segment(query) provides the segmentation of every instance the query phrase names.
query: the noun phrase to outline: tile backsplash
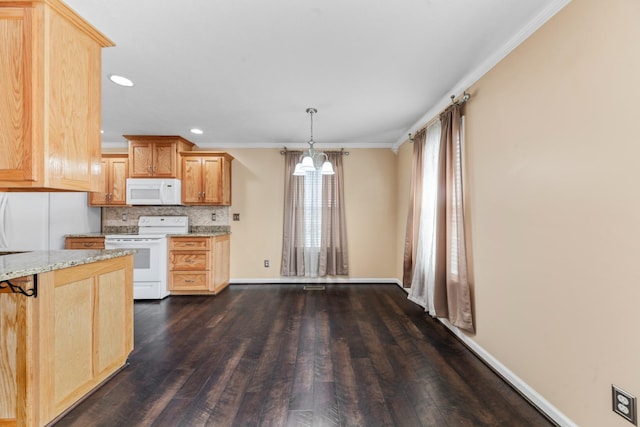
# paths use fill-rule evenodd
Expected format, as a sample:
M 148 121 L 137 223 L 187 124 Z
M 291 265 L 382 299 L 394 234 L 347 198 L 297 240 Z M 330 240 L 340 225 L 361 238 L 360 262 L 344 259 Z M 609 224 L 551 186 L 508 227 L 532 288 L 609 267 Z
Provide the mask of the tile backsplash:
M 219 231 L 230 228 L 229 219 L 229 206 L 136 206 L 132 207 L 108 207 L 102 208 L 102 232 L 113 232 L 113 230 L 118 230 L 117 232 L 137 233 L 138 220 L 140 216 L 185 215 L 189 217 L 189 226 L 192 231 L 208 229 L 219 229 Z M 215 220 L 211 217 L 215 214 Z

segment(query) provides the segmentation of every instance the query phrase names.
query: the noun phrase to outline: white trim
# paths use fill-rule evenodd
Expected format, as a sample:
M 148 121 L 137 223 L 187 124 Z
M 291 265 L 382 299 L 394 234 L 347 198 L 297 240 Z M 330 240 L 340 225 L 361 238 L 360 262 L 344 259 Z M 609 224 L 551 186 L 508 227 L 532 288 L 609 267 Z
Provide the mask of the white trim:
M 463 333 L 446 319 L 436 318 L 446 327 L 473 352 L 483 361 L 497 372 L 506 381 L 517 390 L 542 412 L 562 427 L 577 427 L 577 425 L 519 377 L 511 371 L 492 355 L 478 344 L 471 338 Z M 408 294 L 409 288 L 403 288 L 400 282 L 398 282 L 400 287 Z
M 332 284 L 359 284 L 363 283 L 372 284 L 394 284 L 401 285 L 401 283 L 398 279 L 390 278 L 368 278 L 336 277 L 318 277 L 314 278 L 310 277 L 286 277 L 267 278 L 250 278 L 246 279 L 238 278 L 230 279 L 230 284 L 294 284 L 298 283 L 302 284 L 309 283 Z
M 284 147 L 294 150 L 302 150 L 310 148 L 307 143 L 291 142 L 249 142 L 245 143 L 233 142 L 200 142 L 197 144 L 199 149 L 246 149 L 250 148 L 269 149 L 284 149 Z M 327 151 L 351 148 L 366 148 L 391 149 L 393 144 L 390 142 L 385 143 L 379 142 L 335 142 L 327 143 L 317 142 L 314 148 Z
M 460 95 L 495 66 L 510 53 L 549 20 L 558 12 L 568 4 L 571 0 L 554 0 L 517 33 L 477 67 L 460 80 L 452 89 L 447 92 L 449 94 Z M 410 127 L 392 146 L 392 150 L 397 153 L 400 146 L 407 141 L 407 134 L 416 132 L 442 111 L 451 101 L 450 97 L 448 96 L 432 106 L 432 108 Z
M 305 150 L 309 148 L 308 143 L 262 142 L 249 142 L 245 143 L 233 142 L 222 143 L 218 142 L 198 142 L 197 146 L 199 150 L 210 150 L 214 149 L 218 150 L 227 149 L 283 149 L 286 147 L 291 150 Z M 392 149 L 393 143 L 389 142 L 384 143 L 380 142 L 346 142 L 344 143 L 318 143 L 314 147 L 319 150 L 332 151 L 336 151 L 342 148 L 349 149 Z M 102 149 L 118 149 L 123 148 L 125 149 L 129 146 L 127 142 L 105 142 L 102 142 Z
M 457 337 L 466 345 L 481 359 L 490 366 L 497 372 L 516 389 L 536 406 L 540 410 L 562 427 L 577 427 L 577 425 L 519 377 L 507 368 L 498 360 L 483 348 L 453 325 L 447 319 L 438 319 L 442 323 Z

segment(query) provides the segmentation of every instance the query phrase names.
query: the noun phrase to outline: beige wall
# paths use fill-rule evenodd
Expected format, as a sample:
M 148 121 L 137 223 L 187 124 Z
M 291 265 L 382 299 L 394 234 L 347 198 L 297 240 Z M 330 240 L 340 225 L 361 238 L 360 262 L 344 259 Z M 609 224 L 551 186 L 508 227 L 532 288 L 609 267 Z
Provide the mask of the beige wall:
M 467 186 L 473 289 L 477 335 L 471 338 L 579 426 L 627 426 L 631 424 L 611 411 L 611 383 L 640 396 L 640 336 L 637 329 L 640 323 L 640 142 L 637 127 L 640 117 L 640 3 L 636 0 L 575 0 L 469 89 L 473 96 L 467 107 Z M 407 159 L 400 158 L 399 171 L 407 167 Z
M 279 279 L 282 242 L 284 169 L 284 158 L 278 149 L 228 149 L 229 154 L 234 155 L 232 185 L 233 202 L 229 214 L 240 213 L 240 222 L 231 221 L 232 238 L 231 251 L 231 280 L 254 279 Z M 350 155 L 344 158 L 346 219 L 347 223 L 351 278 L 395 279 L 396 275 L 396 228 L 398 222 L 396 216 L 396 156 L 390 149 L 350 149 Z M 265 259 L 270 259 L 270 269 L 262 265 Z

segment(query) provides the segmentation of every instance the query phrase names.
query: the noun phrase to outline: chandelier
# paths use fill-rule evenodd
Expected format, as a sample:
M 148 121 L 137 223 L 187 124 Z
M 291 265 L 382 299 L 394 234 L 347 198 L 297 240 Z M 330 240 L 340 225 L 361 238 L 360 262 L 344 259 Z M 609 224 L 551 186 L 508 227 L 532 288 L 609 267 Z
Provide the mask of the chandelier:
M 334 175 L 333 167 L 326 154 L 320 151 L 316 151 L 314 148 L 315 141 L 313 139 L 313 116 L 318 110 L 314 108 L 307 108 L 306 111 L 310 116 L 310 140 L 308 141 L 309 149 L 304 152 L 301 157 L 301 161 L 296 164 L 293 176 L 304 176 L 307 172 L 318 171 L 323 175 Z

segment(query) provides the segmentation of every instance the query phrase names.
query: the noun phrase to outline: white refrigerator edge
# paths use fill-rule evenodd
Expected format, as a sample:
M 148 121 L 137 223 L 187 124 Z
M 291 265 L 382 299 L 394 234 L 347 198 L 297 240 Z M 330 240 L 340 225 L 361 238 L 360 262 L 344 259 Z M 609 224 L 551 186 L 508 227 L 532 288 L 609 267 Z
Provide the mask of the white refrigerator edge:
M 54 250 L 65 248 L 65 235 L 99 232 L 101 227 L 101 209 L 87 206 L 87 193 L 65 192 L 42 193 L 38 192 L 5 192 L 0 194 L 0 250 L 7 251 Z

